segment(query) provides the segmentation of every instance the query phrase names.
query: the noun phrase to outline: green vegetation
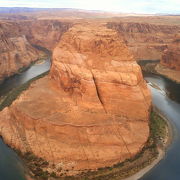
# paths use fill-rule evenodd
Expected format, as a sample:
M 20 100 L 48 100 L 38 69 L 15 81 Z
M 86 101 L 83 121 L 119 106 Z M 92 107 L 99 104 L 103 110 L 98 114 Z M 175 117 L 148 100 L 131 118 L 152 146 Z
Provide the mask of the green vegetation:
M 22 158 L 24 161 L 26 165 L 31 172 L 33 177 L 34 177 L 39 180 L 48 180 L 49 177 L 55 177 L 53 178 L 57 177 L 55 172 L 53 172 L 49 173 L 46 169 L 48 168 L 49 164 L 47 161 L 42 158 L 36 156 L 32 153 L 31 152 L 27 152 L 23 154 L 18 151 L 16 151 Z
M 132 175 L 148 165 L 152 163 L 152 161 L 156 159 L 158 155 L 158 148 L 161 142 L 159 142 L 164 140 L 167 136 L 167 125 L 166 121 L 159 116 L 156 112 L 152 112 L 151 114 L 150 125 L 150 136 L 146 144 L 142 150 L 134 157 L 130 159 L 127 159 L 123 162 L 116 164 L 112 167 L 99 168 L 97 171 L 88 171 L 83 173 L 79 176 L 74 177 L 74 179 L 82 179 L 105 180 L 119 180 Z M 68 179 L 72 179 L 72 176 L 71 178 Z
M 151 115 L 149 126 L 150 126 L 150 135 L 148 140 L 146 144 L 140 152 L 134 157 L 130 159 L 126 159 L 124 162 L 118 163 L 110 167 L 100 168 L 96 171 L 87 170 L 86 172 L 82 172 L 79 176 L 65 176 L 66 172 L 57 171 L 58 173 L 66 177 L 57 177 L 56 172 L 52 171 L 48 172 L 49 163 L 43 159 L 38 157 L 33 154 L 29 152 L 22 154 L 18 150 L 17 153 L 21 156 L 28 168 L 36 179 L 42 180 L 46 180 L 50 177 L 55 179 L 70 180 L 90 180 L 88 179 L 95 180 L 119 180 L 132 175 L 148 165 L 152 163 L 152 161 L 156 159 L 158 155 L 158 147 L 164 146 L 164 141 L 167 137 L 168 126 L 165 120 L 158 115 L 154 110 Z M 25 90 L 29 87 L 32 82 L 42 77 L 43 77 L 49 73 L 48 71 L 30 80 L 24 84 L 12 90 L 6 95 L 0 99 L 0 110 L 6 107 L 11 105 L 14 100 Z
M 58 177 L 55 172 L 50 172 L 46 171 L 46 167 L 47 168 L 49 164 L 44 160 L 35 156 L 31 153 L 26 153 L 22 156 L 26 163 L 29 169 L 33 172 L 34 176 L 38 179 L 43 179 L 45 180 L 49 178 L 47 177 L 51 177 L 55 179 L 64 180 L 119 180 L 132 175 L 139 171 L 143 168 L 150 164 L 157 158 L 158 154 L 158 147 L 162 146 L 162 142 L 160 142 L 167 138 L 167 129 L 168 131 L 166 120 L 162 119 L 155 111 L 151 113 L 150 126 L 150 135 L 148 140 L 146 144 L 142 150 L 134 157 L 129 159 L 127 159 L 123 162 L 119 163 L 116 164 L 111 167 L 100 168 L 96 171 L 87 170 L 86 172 L 82 172 L 80 175 L 72 176 L 66 176 L 66 173 L 61 171 L 61 178 L 60 176 Z
M 158 145 L 160 143 L 158 142 L 166 138 L 167 134 L 167 126 L 168 126 L 166 121 L 159 116 L 156 112 L 152 112 L 151 115 L 151 119 L 150 128 L 151 138 L 155 141 L 154 143 Z
M 158 155 L 158 151 L 157 147 L 159 146 L 159 140 L 163 140 L 167 135 L 167 125 L 166 121 L 159 116 L 156 112 L 152 112 L 151 114 L 150 127 L 150 136 L 146 144 L 142 150 L 134 157 L 130 159 L 127 159 L 123 162 L 116 164 L 112 167 L 99 168 L 97 171 L 89 171 L 81 173 L 79 176 L 70 177 L 66 177 L 66 179 L 70 179 L 83 180 L 81 179 L 88 180 L 88 179 L 95 180 L 119 180 L 132 175 L 148 165 L 152 163 L 152 161 L 156 159 Z
M 21 85 L 20 86 L 15 88 L 10 91 L 3 97 L 1 97 L 0 102 L 0 111 L 4 109 L 5 107 L 10 106 L 15 99 L 25 90 L 28 89 L 28 88 L 32 82 L 38 79 L 43 77 L 49 73 L 49 71 L 48 71 L 44 73 L 43 73 L 40 75 L 34 78 L 33 78 L 27 82 Z

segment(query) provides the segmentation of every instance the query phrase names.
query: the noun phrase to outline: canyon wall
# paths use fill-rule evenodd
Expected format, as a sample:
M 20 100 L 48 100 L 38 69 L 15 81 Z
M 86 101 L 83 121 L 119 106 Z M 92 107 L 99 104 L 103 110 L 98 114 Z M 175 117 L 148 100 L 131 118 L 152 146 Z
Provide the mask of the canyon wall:
M 55 164 L 54 170 L 61 168 L 71 173 L 78 173 L 82 170 L 110 166 L 116 163 L 124 161 L 127 158 L 131 158 L 142 149 L 149 136 L 149 112 L 151 104 L 151 96 L 146 84 L 142 76 L 141 70 L 126 46 L 122 37 L 116 31 L 106 28 L 106 24 L 81 23 L 76 24 L 65 33 L 56 47 L 53 52 L 53 60 L 51 70 L 49 75 L 33 83 L 27 91 L 23 92 L 19 98 L 9 107 L 0 112 L 0 134 L 8 145 L 24 152 L 30 151 L 36 155 L 49 161 L 50 165 Z
M 22 67 L 26 66 L 41 56 L 42 56 L 42 52 L 38 50 L 38 47 L 43 47 L 51 51 L 52 51 L 59 41 L 64 32 L 65 32 L 73 25 L 72 21 L 67 22 L 60 20 L 19 20 L 15 22 L 9 21 L 0 21 L 1 38 L 0 69 L 1 71 L 0 76 L 0 80 L 15 73 Z M 110 28 L 114 29 L 120 33 L 124 38 L 126 40 L 126 44 L 133 54 L 136 60 L 144 59 L 151 60 L 155 60 L 160 59 L 163 53 L 171 43 L 175 40 L 177 35 L 180 31 L 180 27 L 176 25 L 158 25 L 145 23 L 129 22 L 110 22 L 106 25 Z
M 178 39 L 175 39 L 172 43 L 168 45 L 167 49 L 165 49 L 161 60 L 161 64 L 171 69 L 178 70 L 180 70 L 180 38 L 176 38 Z
M 21 34 L 19 25 L 17 23 L 9 22 L 0 22 L 0 80 L 1 82 L 4 78 L 9 76 L 15 73 L 21 68 L 25 66 L 27 66 L 33 61 L 37 59 L 43 54 L 37 50 L 33 47 L 31 45 L 28 41 L 25 35 Z
M 52 51 L 55 46 L 56 46 L 64 32 L 65 32 L 72 26 L 72 22 L 67 22 L 56 20 L 52 20 L 52 19 L 50 20 L 41 20 L 23 21 L 19 21 L 19 25 L 21 26 L 21 30 L 23 34 L 25 34 L 30 43 L 36 45 L 47 48 L 48 50 Z
M 15 22 L 9 21 L 1 21 L 0 24 L 0 77 L 0 81 L 7 77 L 17 73 L 19 69 L 23 67 L 27 67 L 30 63 L 46 55 L 45 53 L 39 50 L 43 50 L 38 46 L 47 48 L 51 51 L 59 41 L 63 33 L 70 27 L 70 23 L 62 22 L 54 20 L 33 20 L 31 21 L 19 21 Z
M 175 40 L 176 36 L 176 35 L 180 33 L 180 26 L 176 25 L 162 25 L 146 23 L 130 22 L 109 22 L 107 26 L 114 29 L 124 36 L 127 45 L 131 51 L 134 55 L 136 60 L 160 60 L 164 50 L 166 49 L 168 44 Z
M 179 39 L 177 35 L 176 38 L 172 43 L 170 43 L 164 51 L 161 59 L 160 64 L 158 64 L 155 68 L 156 72 L 178 83 L 180 83 L 180 37 Z

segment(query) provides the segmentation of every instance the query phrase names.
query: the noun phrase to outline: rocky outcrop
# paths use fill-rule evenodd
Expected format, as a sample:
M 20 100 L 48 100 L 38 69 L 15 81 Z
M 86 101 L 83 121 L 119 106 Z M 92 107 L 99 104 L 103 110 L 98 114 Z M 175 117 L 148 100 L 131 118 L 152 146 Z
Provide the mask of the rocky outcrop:
M 66 32 L 72 25 L 72 23 L 70 22 L 65 22 L 57 20 L 52 20 L 38 20 L 26 21 L 22 21 L 18 22 L 21 27 L 21 30 L 23 34 L 25 34 L 29 42 L 32 44 L 47 48 L 48 50 L 52 51 L 55 46 L 56 46 L 64 32 Z
M 6 77 L 11 75 L 15 73 L 21 68 L 25 66 L 27 66 L 33 61 L 34 61 L 43 54 L 34 48 L 33 48 L 24 35 L 20 33 L 20 28 L 17 23 L 5 22 L 0 22 L 0 81 L 1 81 Z
M 107 29 L 105 24 L 95 24 L 81 23 L 75 25 L 66 32 L 62 37 L 60 42 L 53 52 L 53 63 L 49 75 L 33 83 L 30 88 L 21 95 L 11 106 L 4 109 L 0 114 L 0 133 L 8 145 L 24 152 L 31 151 L 36 155 L 48 160 L 51 164 L 55 164 L 54 170 L 60 168 L 69 170 L 68 173 L 77 173 L 82 170 L 89 169 L 95 169 L 101 167 L 110 166 L 133 156 L 142 149 L 148 138 L 149 134 L 149 128 L 148 123 L 151 100 L 150 93 L 142 76 L 140 67 L 136 63 L 120 35 L 113 30 Z
M 161 59 L 160 64 L 157 65 L 155 69 L 157 73 L 158 73 L 178 83 L 180 83 L 180 40 L 177 36 L 177 39 L 175 40 L 170 44 L 168 46 L 164 51 L 164 52 Z
M 169 45 L 167 49 L 165 49 L 161 60 L 161 64 L 171 69 L 178 70 L 180 70 L 180 38 L 175 40 L 174 41 L 174 42 Z
M 40 47 L 49 49 L 51 51 L 59 41 L 63 33 L 70 27 L 70 23 L 62 22 L 54 20 L 34 20 L 30 21 L 20 21 L 16 22 L 6 21 L 1 21 L 0 24 L 0 80 L 1 82 L 5 78 L 18 72 L 19 69 L 23 67 L 27 67 L 30 63 L 42 57 L 45 54 L 41 50 L 45 50 Z
M 174 40 L 176 36 L 180 31 L 180 27 L 175 25 L 161 25 L 146 23 L 126 22 L 110 22 L 109 24 L 108 22 L 108 27 L 114 29 L 124 36 L 127 45 L 131 51 L 134 55 L 136 60 L 160 60 L 164 50 L 166 49 L 168 44 L 169 44 Z

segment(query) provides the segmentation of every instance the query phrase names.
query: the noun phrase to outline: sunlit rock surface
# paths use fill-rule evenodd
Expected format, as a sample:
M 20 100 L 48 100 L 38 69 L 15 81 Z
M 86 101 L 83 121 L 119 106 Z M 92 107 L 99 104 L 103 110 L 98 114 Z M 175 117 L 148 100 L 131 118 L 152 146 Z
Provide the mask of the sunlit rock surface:
M 109 166 L 122 161 L 133 156 L 142 149 L 148 138 L 149 134 L 149 128 L 148 123 L 151 100 L 150 93 L 142 76 L 141 70 L 130 53 L 121 36 L 115 31 L 106 27 L 106 24 L 84 23 L 75 25 L 64 34 L 53 52 L 53 60 L 51 70 L 49 75 L 33 83 L 27 91 L 23 92 L 21 96 L 9 107 L 0 112 L 0 133 L 7 144 L 24 152 L 30 151 L 56 165 L 56 167 L 61 167 L 75 173 L 79 170 L 92 169 Z

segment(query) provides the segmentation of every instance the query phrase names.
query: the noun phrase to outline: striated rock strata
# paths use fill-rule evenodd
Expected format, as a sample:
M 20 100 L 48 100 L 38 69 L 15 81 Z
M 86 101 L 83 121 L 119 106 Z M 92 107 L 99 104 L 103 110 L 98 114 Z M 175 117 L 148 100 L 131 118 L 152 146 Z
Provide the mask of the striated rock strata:
M 23 34 L 25 34 L 30 43 L 36 45 L 47 48 L 48 49 L 52 51 L 56 45 L 59 41 L 64 32 L 66 32 L 72 25 L 72 23 L 70 22 L 65 22 L 57 20 L 52 20 L 40 20 L 24 21 L 20 21 L 17 23 L 21 26 L 21 30 Z
M 156 24 L 137 22 L 109 22 L 108 25 L 109 28 L 112 28 L 119 32 L 125 38 L 127 46 L 128 46 L 130 50 L 133 54 L 136 60 L 160 60 L 162 55 L 164 51 L 171 42 L 175 39 L 177 34 L 180 33 L 180 26 L 176 25 L 170 25 Z
M 43 54 L 37 50 L 33 47 L 31 45 L 28 41 L 25 36 L 20 33 L 20 29 L 18 25 L 16 23 L 6 22 L 0 22 L 0 81 L 1 81 L 6 77 L 11 75 L 15 73 L 21 68 L 25 66 L 28 66 L 31 62 L 36 60 L 40 56 Z
M 180 38 L 178 38 L 175 40 L 165 49 L 163 54 L 161 60 L 160 64 L 155 67 L 157 68 L 155 68 L 157 72 L 179 83 L 180 83 Z
M 0 24 L 0 81 L 9 76 L 17 73 L 20 68 L 28 66 L 32 62 L 43 56 L 45 54 L 41 51 L 38 49 L 42 50 L 44 47 L 51 51 L 59 41 L 62 35 L 71 25 L 71 23 L 63 22 L 56 20 L 35 20 L 29 21 L 19 21 L 15 22 L 9 21 L 1 21 Z
M 148 123 L 151 100 L 150 93 L 142 76 L 140 68 L 136 63 L 133 57 L 129 52 L 122 38 L 116 31 L 106 28 L 106 24 L 92 24 L 84 23 L 74 25 L 68 32 L 64 33 L 59 44 L 58 44 L 53 53 L 53 63 L 49 75 L 33 83 L 30 88 L 21 95 L 11 106 L 4 109 L 0 114 L 0 133 L 8 145 L 24 152 L 30 151 L 54 164 L 58 168 L 67 169 L 76 174 L 78 170 L 93 169 L 109 166 L 122 161 L 133 156 L 142 149 L 148 138 L 149 134 L 149 128 Z

